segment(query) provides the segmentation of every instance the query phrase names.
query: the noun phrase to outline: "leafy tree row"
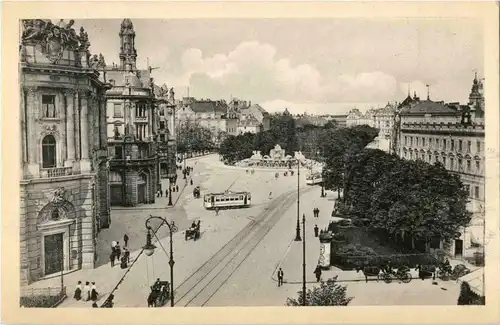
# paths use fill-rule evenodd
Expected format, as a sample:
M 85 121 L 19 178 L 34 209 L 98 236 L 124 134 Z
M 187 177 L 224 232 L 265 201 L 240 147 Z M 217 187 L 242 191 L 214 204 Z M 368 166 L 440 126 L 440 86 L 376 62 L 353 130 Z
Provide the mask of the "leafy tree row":
M 214 135 L 211 130 L 205 127 L 194 121 L 188 120 L 177 127 L 177 152 L 180 153 L 197 152 L 210 151 L 214 149 L 215 145 L 214 141 L 215 139 Z

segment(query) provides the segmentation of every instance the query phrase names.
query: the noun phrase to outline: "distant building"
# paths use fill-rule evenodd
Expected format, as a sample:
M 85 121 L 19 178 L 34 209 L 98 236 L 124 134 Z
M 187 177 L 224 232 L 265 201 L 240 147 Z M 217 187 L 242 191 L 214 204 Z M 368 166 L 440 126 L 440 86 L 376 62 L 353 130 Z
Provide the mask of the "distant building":
M 133 206 L 146 203 L 154 203 L 156 190 L 159 184 L 158 160 L 156 154 L 156 145 L 155 140 L 156 126 L 154 110 L 154 101 L 153 84 L 149 69 L 141 70 L 136 67 L 137 52 L 135 48 L 135 33 L 132 21 L 128 19 L 124 19 L 121 24 L 120 35 L 120 65 L 102 69 L 114 87 L 106 92 L 107 104 L 108 134 L 108 148 L 111 159 L 110 164 L 110 181 L 111 205 Z
M 335 115 L 329 115 L 329 119 L 332 121 L 336 121 L 335 122 L 338 127 L 346 127 L 347 125 L 347 119 L 348 115 L 344 114 L 339 114 Z
M 252 117 L 258 122 L 256 123 L 261 124 L 260 131 L 266 131 L 270 129 L 270 114 L 258 104 L 251 105 L 251 102 L 248 107 L 240 108 L 235 110 L 239 115 L 240 121 L 245 120 Z
M 55 24 L 48 20 L 31 19 L 22 21 L 20 52 L 20 150 L 21 175 L 20 188 L 20 274 L 21 285 L 26 285 L 45 277 L 83 268 L 93 268 L 97 260 L 96 242 L 100 228 L 107 228 L 111 224 L 108 192 L 108 182 L 106 124 L 106 90 L 110 88 L 96 69 L 105 62 L 102 56 L 90 60 L 88 34 L 81 28 L 79 39 L 72 27 L 73 21 L 67 23 L 62 20 Z
M 399 143 L 396 151 L 402 158 L 414 160 L 418 159 L 430 163 L 439 162 L 451 172 L 459 175 L 469 194 L 468 208 L 473 214 L 473 220 L 470 226 L 461 231 L 461 236 L 452 243 L 450 251 L 455 257 L 471 257 L 472 253 L 483 245 L 485 183 L 484 179 L 485 173 L 485 142 L 484 99 L 482 82 L 475 76 L 468 104 L 450 103 L 446 104 L 440 101 L 425 100 L 421 100 L 415 95 L 413 99 L 407 98 L 400 107 L 399 120 Z M 436 246 L 430 248 L 440 248 Z

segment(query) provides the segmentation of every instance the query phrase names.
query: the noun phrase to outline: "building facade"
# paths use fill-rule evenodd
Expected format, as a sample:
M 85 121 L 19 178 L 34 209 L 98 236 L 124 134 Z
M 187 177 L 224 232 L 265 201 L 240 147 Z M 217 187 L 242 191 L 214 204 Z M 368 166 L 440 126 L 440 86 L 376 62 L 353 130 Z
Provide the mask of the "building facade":
M 135 48 L 135 33 L 132 21 L 128 19 L 123 19 L 119 33 L 120 41 L 120 64 L 102 68 L 113 87 L 106 92 L 107 104 L 108 150 L 110 158 L 110 193 L 112 205 L 135 206 L 139 204 L 154 203 L 159 181 L 159 167 L 155 141 L 156 127 L 154 108 L 153 80 L 150 76 L 151 69 L 141 70 L 136 67 L 137 52 Z
M 450 172 L 458 174 L 469 193 L 469 201 L 466 206 L 473 214 L 473 219 L 470 225 L 461 231 L 461 236 L 451 243 L 450 253 L 457 257 L 469 257 L 482 246 L 483 242 L 485 183 L 484 179 L 485 169 L 484 152 L 485 148 L 484 97 L 482 92 L 483 84 L 475 76 L 468 105 L 462 105 L 455 103 L 434 102 L 429 99 L 421 100 L 415 96 L 407 105 L 403 105 L 399 114 L 400 131 L 399 138 L 398 153 L 402 158 L 415 160 L 419 159 L 430 163 L 439 162 Z
M 109 205 L 106 132 L 105 91 L 110 88 L 96 69 L 103 59 L 95 61 L 90 58 L 88 34 L 81 27 L 79 35 L 73 28 L 74 21 L 55 23 L 49 20 L 31 19 L 22 21 L 22 28 L 20 48 L 20 107 L 21 137 L 20 228 L 21 284 L 23 285 L 64 272 L 84 268 L 93 268 L 97 259 L 96 248 L 97 238 L 100 228 L 109 226 L 111 222 Z
M 173 184 L 176 173 L 176 132 L 175 117 L 176 111 L 175 94 L 173 88 L 169 89 L 166 85 L 160 86 L 162 87 L 155 86 L 155 95 L 156 127 L 158 131 L 157 138 L 157 148 L 159 168 L 159 177 L 162 179 L 169 178 Z

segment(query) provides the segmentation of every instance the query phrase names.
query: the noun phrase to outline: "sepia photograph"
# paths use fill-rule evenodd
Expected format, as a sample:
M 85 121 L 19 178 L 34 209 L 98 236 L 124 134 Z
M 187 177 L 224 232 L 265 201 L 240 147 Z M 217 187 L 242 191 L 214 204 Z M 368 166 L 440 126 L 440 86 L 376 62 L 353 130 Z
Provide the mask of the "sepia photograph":
M 10 295 L 23 310 L 68 310 L 96 308 L 151 308 L 169 313 L 182 307 L 283 307 L 348 307 L 341 310 L 354 311 L 356 307 L 483 307 L 497 304 L 498 286 L 488 288 L 498 267 L 498 250 L 488 259 L 492 241 L 498 246 L 498 210 L 487 190 L 493 186 L 498 200 L 498 140 L 487 140 L 487 130 L 498 129 L 498 57 L 488 60 L 488 21 L 481 17 L 488 6 L 477 6 L 477 16 L 406 16 L 272 17 L 158 17 L 141 17 L 138 6 L 126 16 L 122 9 L 107 18 L 84 18 L 75 11 L 19 16 L 16 40 L 18 77 L 10 92 L 19 104 L 15 133 L 9 133 L 19 154 L 4 173 L 21 173 L 15 184 L 8 184 L 19 207 L 10 216 L 16 223 L 9 245 L 18 248 L 19 296 Z

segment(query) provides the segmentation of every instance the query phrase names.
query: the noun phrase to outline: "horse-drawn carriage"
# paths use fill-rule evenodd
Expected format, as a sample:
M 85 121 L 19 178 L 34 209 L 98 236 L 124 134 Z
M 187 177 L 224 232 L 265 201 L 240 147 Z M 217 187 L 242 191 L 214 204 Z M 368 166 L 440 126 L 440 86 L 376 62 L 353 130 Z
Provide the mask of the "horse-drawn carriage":
M 197 240 L 200 238 L 200 220 L 198 220 L 198 221 L 195 225 L 194 221 L 190 228 L 185 231 L 185 239 L 186 241 L 190 239 Z
M 196 199 L 200 198 L 200 186 L 196 186 L 193 190 L 193 197 Z
M 151 285 L 151 291 L 149 295 L 147 300 L 148 304 L 148 307 L 160 307 L 164 306 L 166 302 L 170 299 L 170 289 L 169 282 L 167 281 L 161 281 L 158 279 L 152 287 Z

